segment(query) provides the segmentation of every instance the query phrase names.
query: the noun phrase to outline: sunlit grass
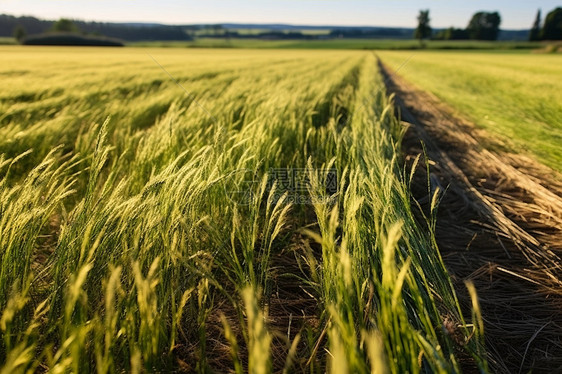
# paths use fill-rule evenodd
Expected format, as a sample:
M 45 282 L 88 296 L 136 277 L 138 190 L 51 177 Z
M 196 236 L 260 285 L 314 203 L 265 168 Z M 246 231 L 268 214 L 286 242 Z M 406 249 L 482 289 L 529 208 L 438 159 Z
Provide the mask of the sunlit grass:
M 399 153 L 402 130 L 384 90 L 371 53 L 231 51 L 60 49 L 6 49 L 0 57 L 8 88 L 1 93 L 0 164 L 0 363 L 6 373 L 33 370 L 60 372 L 146 372 L 179 370 L 207 372 L 221 359 L 235 372 L 265 373 L 280 363 L 287 373 L 296 369 L 365 372 L 457 372 L 461 369 L 456 353 L 462 349 L 483 370 L 487 370 L 479 310 L 475 307 L 472 326 L 464 318 L 435 243 L 433 216 L 421 223 L 415 220 L 408 179 L 402 168 Z M 303 274 L 291 274 L 308 286 L 317 306 L 317 324 L 301 331 L 287 345 L 286 356 L 275 355 L 275 338 L 282 333 L 271 328 L 268 306 L 273 296 L 275 256 L 293 244 L 296 236 L 308 242 L 295 251 L 295 257 L 304 259 Z M 272 181 L 272 169 L 303 169 L 310 183 L 301 193 L 313 204 L 295 204 L 279 182 Z M 442 331 L 445 320 L 453 322 L 464 340 L 461 346 Z M 339 191 L 333 195 L 325 190 L 325 180 L 332 169 L 337 170 Z M 189 92 L 175 85 L 146 53 L 153 55 Z M 218 339 L 228 346 L 218 358 L 214 345 Z

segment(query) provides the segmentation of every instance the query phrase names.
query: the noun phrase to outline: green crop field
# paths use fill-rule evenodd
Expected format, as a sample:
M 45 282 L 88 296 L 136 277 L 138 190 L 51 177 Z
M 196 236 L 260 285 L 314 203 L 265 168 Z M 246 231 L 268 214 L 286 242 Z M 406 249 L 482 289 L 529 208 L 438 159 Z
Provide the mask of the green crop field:
M 506 51 L 539 49 L 549 45 L 537 42 L 505 41 L 488 41 L 460 40 L 446 41 L 434 40 L 426 41 L 423 47 L 417 40 L 407 39 L 400 40 L 394 39 L 343 38 L 339 39 L 295 40 L 271 40 L 258 38 L 248 39 L 243 38 L 203 37 L 198 37 L 192 41 L 155 41 L 135 42 L 128 44 L 135 47 L 176 47 L 199 48 L 243 48 L 276 49 L 340 49 L 373 50 L 377 49 L 390 50 L 418 50 L 423 48 L 432 50 L 501 50 Z
M 508 149 L 520 153 L 528 153 L 555 170 L 562 171 L 562 55 L 515 52 L 443 52 L 429 51 L 412 53 L 404 52 L 381 52 L 380 56 L 384 62 L 395 69 L 408 60 L 398 73 L 420 88 L 431 92 L 454 108 L 459 114 L 485 129 L 497 139 L 503 140 Z
M 403 130 L 387 97 L 372 52 L 157 49 L 55 48 L 0 46 L 0 241 L 0 372 L 114 372 L 225 371 L 261 373 L 275 371 L 411 373 L 426 372 L 459 373 L 463 360 L 485 371 L 487 367 L 478 302 L 469 283 L 474 307 L 463 315 L 434 238 L 435 216 L 416 221 L 409 188 L 410 176 L 404 172 L 399 152 Z

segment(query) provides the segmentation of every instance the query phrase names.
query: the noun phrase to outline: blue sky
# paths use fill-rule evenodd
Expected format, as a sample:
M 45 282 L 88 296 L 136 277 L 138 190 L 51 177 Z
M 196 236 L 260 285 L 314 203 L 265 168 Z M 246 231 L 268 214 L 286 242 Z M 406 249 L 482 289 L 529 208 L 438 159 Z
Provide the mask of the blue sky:
M 415 27 L 417 14 L 420 9 L 429 9 L 433 27 L 465 27 L 473 13 L 480 10 L 498 10 L 502 17 L 502 28 L 506 29 L 529 28 L 533 22 L 537 8 L 541 8 L 544 14 L 558 6 L 562 6 L 562 0 L 553 1 L 505 0 L 463 0 L 427 0 L 423 1 L 407 0 L 354 0 L 350 1 L 336 0 L 286 0 L 282 1 L 260 0 L 200 0 L 196 1 L 186 0 L 99 0 L 95 1 L 77 0 L 0 0 L 0 13 L 20 15 L 30 15 L 51 19 L 63 17 L 88 20 L 109 21 L 141 21 L 167 23 L 213 23 L 230 22 L 253 23 L 279 23 L 325 25 L 359 25 Z

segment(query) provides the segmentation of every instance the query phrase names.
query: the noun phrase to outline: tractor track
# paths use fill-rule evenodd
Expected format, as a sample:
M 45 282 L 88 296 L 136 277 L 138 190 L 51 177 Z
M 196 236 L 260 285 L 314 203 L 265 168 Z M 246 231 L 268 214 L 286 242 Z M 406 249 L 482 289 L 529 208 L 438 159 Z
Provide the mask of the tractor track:
M 417 168 L 412 186 L 414 197 L 426 208 L 429 203 L 428 188 L 440 187 L 444 191 L 438 212 L 437 240 L 446 265 L 455 283 L 463 307 L 469 310 L 470 302 L 463 282 L 473 281 L 478 291 L 485 327 L 486 344 L 491 367 L 494 372 L 517 373 L 530 372 L 561 372 L 562 365 L 562 176 L 524 156 L 496 153 L 487 149 L 492 140 L 470 123 L 453 115 L 452 110 L 430 94 L 417 89 L 400 77 L 391 74 L 391 70 L 379 61 L 379 67 L 385 79 L 388 93 L 394 94 L 397 110 L 408 128 L 403 141 L 403 149 L 406 164 L 410 166 L 417 155 L 425 151 L 430 161 L 430 179 L 422 166 Z

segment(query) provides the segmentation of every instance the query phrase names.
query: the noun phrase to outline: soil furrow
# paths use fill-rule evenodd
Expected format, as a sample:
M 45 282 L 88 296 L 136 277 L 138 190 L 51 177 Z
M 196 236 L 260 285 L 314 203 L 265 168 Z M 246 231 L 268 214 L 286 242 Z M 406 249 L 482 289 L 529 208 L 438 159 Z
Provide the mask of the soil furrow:
M 490 361 L 495 372 L 557 372 L 562 370 L 562 263 L 562 190 L 559 175 L 523 156 L 495 153 L 483 147 L 493 142 L 466 120 L 455 117 L 450 109 L 431 95 L 415 88 L 380 64 L 389 92 L 396 94 L 396 103 L 402 118 L 409 123 L 403 146 L 407 163 L 411 164 L 417 155 L 424 152 L 421 142 L 425 144 L 426 154 L 431 160 L 430 179 L 444 188 L 438 212 L 437 239 L 446 264 L 455 282 L 464 307 L 469 308 L 470 304 L 464 289 L 464 281 L 471 280 L 476 285 L 485 322 L 485 331 Z M 426 170 L 418 166 L 412 188 L 416 200 L 429 202 Z M 421 205 L 428 209 L 428 203 Z

